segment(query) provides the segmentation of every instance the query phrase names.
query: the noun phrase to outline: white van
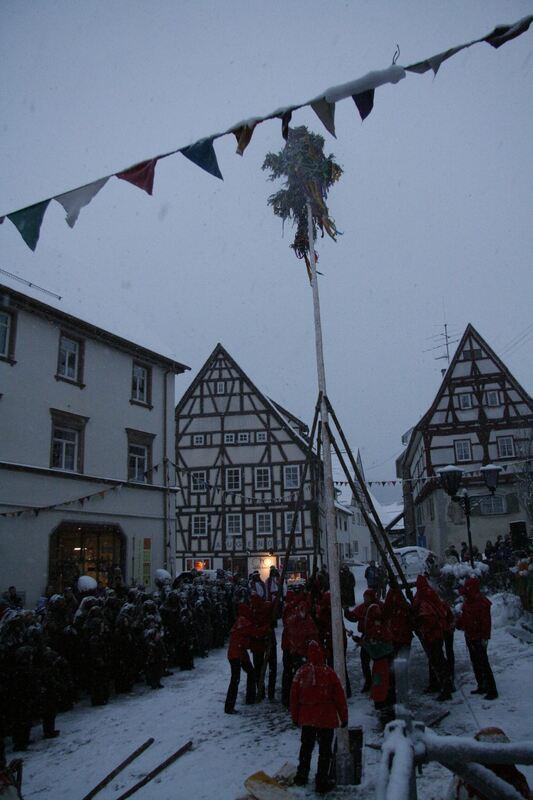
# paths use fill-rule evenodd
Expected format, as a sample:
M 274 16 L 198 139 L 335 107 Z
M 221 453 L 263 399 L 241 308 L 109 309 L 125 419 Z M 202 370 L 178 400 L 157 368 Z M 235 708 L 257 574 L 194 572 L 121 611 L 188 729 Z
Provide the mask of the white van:
M 427 560 L 430 555 L 438 562 L 437 556 L 433 552 L 426 548 L 415 546 L 408 546 L 400 548 L 394 549 L 394 552 L 397 557 L 408 582 L 415 583 L 418 575 L 426 573 L 427 569 Z

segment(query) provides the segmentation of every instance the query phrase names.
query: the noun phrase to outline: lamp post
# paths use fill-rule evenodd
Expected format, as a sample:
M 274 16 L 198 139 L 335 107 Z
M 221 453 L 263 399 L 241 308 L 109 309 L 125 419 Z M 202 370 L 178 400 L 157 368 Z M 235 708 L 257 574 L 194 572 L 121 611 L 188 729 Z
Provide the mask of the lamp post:
M 454 502 L 458 502 L 462 507 L 466 517 L 468 544 L 469 548 L 471 565 L 474 569 L 474 562 L 472 550 L 472 543 L 470 517 L 472 504 L 466 488 L 464 487 L 460 495 L 458 492 L 463 476 L 463 470 L 455 465 L 449 465 L 438 471 L 442 487 Z M 500 472 L 502 468 L 493 464 L 488 464 L 480 469 L 486 486 L 493 496 L 496 489 Z M 476 500 L 476 504 L 480 502 Z

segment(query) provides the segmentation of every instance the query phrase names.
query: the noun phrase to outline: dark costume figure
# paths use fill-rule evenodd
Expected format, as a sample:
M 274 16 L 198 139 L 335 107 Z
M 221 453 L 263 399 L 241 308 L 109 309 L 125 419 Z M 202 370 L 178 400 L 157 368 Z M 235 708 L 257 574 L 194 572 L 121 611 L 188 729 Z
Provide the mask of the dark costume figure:
M 256 689 L 259 693 L 263 688 L 260 684 L 260 676 L 266 654 L 267 644 L 267 639 L 270 638 L 270 644 L 268 662 L 269 673 L 268 684 L 268 696 L 269 700 L 274 700 L 277 671 L 277 649 L 275 632 L 272 626 L 273 620 L 273 610 L 271 602 L 262 600 L 256 595 L 251 596 L 251 606 L 254 623 L 257 630 L 264 629 L 269 633 L 264 638 L 256 637 L 252 640 L 250 647 L 252 655 L 256 684 Z
M 313 641 L 309 644 L 307 656 L 308 662 L 299 669 L 293 680 L 290 696 L 290 710 L 292 721 L 302 729 L 298 768 L 295 780 L 296 785 L 305 785 L 308 780 L 313 749 L 317 740 L 319 747 L 318 766 L 315 781 L 315 788 L 318 793 L 323 794 L 333 787 L 329 779 L 331 756 L 331 747 L 335 728 L 347 726 L 348 720 L 348 713 L 345 695 L 341 684 L 334 670 L 325 664 L 324 652 L 317 642 Z
M 341 604 L 343 608 L 355 606 L 355 577 L 347 565 L 343 564 L 340 569 L 339 575 L 340 583 Z
M 477 688 L 471 692 L 475 694 L 485 694 L 485 699 L 496 699 L 498 695 L 494 678 L 487 655 L 488 641 L 491 635 L 491 627 L 490 600 L 481 594 L 479 580 L 475 577 L 470 577 L 465 582 L 462 592 L 464 599 L 462 611 L 457 620 L 457 627 L 463 630 L 477 684 Z

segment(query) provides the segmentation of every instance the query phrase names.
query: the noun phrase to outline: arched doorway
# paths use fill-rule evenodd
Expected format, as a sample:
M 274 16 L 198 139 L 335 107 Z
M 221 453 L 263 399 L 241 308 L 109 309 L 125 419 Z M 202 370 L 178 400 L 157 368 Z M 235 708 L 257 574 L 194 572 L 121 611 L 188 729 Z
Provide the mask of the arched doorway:
M 119 565 L 124 575 L 125 553 L 125 538 L 119 526 L 104 524 L 91 524 L 83 522 L 63 522 L 53 532 L 50 539 L 49 560 L 49 583 L 54 587 L 55 591 L 62 592 L 65 586 L 72 586 L 80 575 L 89 575 L 106 587 L 113 567 Z

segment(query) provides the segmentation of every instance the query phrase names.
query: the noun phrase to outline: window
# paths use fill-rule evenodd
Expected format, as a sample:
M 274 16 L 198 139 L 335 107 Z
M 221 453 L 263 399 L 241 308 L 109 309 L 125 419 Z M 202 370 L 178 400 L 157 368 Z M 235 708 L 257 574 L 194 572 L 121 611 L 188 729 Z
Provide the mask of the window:
M 205 441 L 205 437 L 204 434 L 195 434 L 197 435 L 193 435 L 193 445 L 197 446 L 202 445 L 204 445 Z
M 240 468 L 227 468 L 226 471 L 226 491 L 240 491 L 241 487 L 241 472 Z
M 192 515 L 191 526 L 191 534 L 196 537 L 207 536 L 208 529 L 207 520 L 207 515 L 203 514 L 198 515 Z
M 285 465 L 284 468 L 284 485 L 285 489 L 298 489 L 300 485 L 300 474 L 298 465 Z
M 147 366 L 134 361 L 132 369 L 132 383 L 131 402 L 149 406 L 151 403 L 151 368 Z
M 481 514 L 485 515 L 498 514 L 505 514 L 507 509 L 506 506 L 505 497 L 501 495 L 488 495 L 481 498 L 479 506 Z
M 59 341 L 59 349 L 57 371 L 56 379 L 65 380 L 80 385 L 82 384 L 83 360 L 83 342 L 68 335 L 61 333 Z
M 242 533 L 242 518 L 240 514 L 227 514 L 226 519 L 226 535 L 231 536 L 240 536 Z
M 473 407 L 472 396 L 470 393 L 461 393 L 458 395 L 459 403 L 459 408 L 463 410 L 471 409 Z
M 515 454 L 514 449 L 514 441 L 512 436 L 506 436 L 502 437 L 497 437 L 498 458 L 505 458 L 514 457 Z
M 219 395 L 225 394 L 225 390 L 226 386 L 224 381 L 218 381 L 216 384 L 216 394 Z
M 239 432 L 238 435 L 237 439 L 238 443 L 248 443 L 249 441 L 249 433 L 247 432 Z
M 272 522 L 272 514 L 269 512 L 258 512 L 256 515 L 256 529 L 257 535 L 270 535 L 273 533 Z
M 234 444 L 235 440 L 235 434 L 233 433 L 225 433 L 224 436 L 224 443 L 227 444 Z
M 127 472 L 128 480 L 141 483 L 150 483 L 152 479 L 151 473 L 152 467 L 152 445 L 155 435 L 150 433 L 127 428 L 126 431 L 128 439 L 128 455 Z
M 471 444 L 470 440 L 455 440 L 454 443 L 455 453 L 455 457 L 457 462 L 468 462 L 472 460 Z
M 271 487 L 270 468 L 266 467 L 257 467 L 255 470 L 255 490 L 269 490 Z
M 255 439 L 256 443 L 266 443 L 267 441 L 267 432 L 265 431 L 257 431 L 255 435 Z
M 487 406 L 492 407 L 499 406 L 500 402 L 499 397 L 499 392 L 496 390 L 486 391 L 486 402 Z
M 52 434 L 50 468 L 82 473 L 83 469 L 84 431 L 88 418 L 51 408 L 52 424 Z
M 352 544 L 353 554 L 356 555 L 358 554 L 359 550 L 359 544 L 357 540 L 353 540 Z
M 289 511 L 284 513 L 285 528 L 285 532 L 287 535 L 291 533 L 291 528 L 294 512 Z M 301 534 L 301 521 L 300 516 L 298 513 L 297 518 L 295 532 L 297 534 Z
M 6 360 L 14 363 L 14 348 L 15 340 L 16 318 L 16 314 L 2 310 L 0 313 L 0 360 Z
M 467 349 L 468 348 L 463 351 L 462 360 L 467 361 L 473 361 L 478 358 L 482 358 L 482 352 L 480 348 Z
M 190 489 L 191 493 L 199 493 L 207 491 L 207 477 L 205 469 L 200 471 L 195 471 L 191 472 L 190 477 Z

